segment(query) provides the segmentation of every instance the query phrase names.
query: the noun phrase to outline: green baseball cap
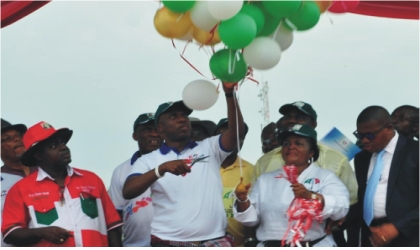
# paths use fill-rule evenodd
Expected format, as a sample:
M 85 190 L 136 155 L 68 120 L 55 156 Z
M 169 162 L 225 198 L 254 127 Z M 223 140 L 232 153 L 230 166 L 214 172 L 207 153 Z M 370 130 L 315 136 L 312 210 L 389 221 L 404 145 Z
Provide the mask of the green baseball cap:
M 145 113 L 140 115 L 139 115 L 137 119 L 135 121 L 133 127 L 133 131 L 135 131 L 136 127 L 139 125 L 145 124 L 151 121 L 154 121 L 154 113 Z
M 300 101 L 298 101 L 290 104 L 286 104 L 280 107 L 279 112 L 284 115 L 290 111 L 291 109 L 295 109 L 296 108 L 304 113 L 308 115 L 315 121 L 317 120 L 317 114 L 310 104 Z
M 311 127 L 307 125 L 295 124 L 292 128 L 281 130 L 278 134 L 278 139 L 280 139 L 282 141 L 288 136 L 292 134 L 298 135 L 306 137 L 313 138 L 316 142 L 317 140 L 317 132 Z
M 228 119 L 226 118 L 224 118 L 220 120 L 216 126 L 215 130 L 214 128 L 214 133 L 212 134 L 215 134 L 217 130 L 221 127 L 226 126 L 228 126 Z M 248 127 L 246 123 L 244 123 L 245 127 L 245 134 L 244 134 L 245 136 L 248 132 Z
M 159 106 L 155 113 L 155 119 L 154 121 L 156 126 L 158 124 L 160 116 L 168 111 L 169 111 L 170 108 L 177 108 L 177 107 L 185 110 L 189 116 L 193 111 L 185 105 L 181 99 L 180 101 L 172 102 L 167 102 L 160 105 Z

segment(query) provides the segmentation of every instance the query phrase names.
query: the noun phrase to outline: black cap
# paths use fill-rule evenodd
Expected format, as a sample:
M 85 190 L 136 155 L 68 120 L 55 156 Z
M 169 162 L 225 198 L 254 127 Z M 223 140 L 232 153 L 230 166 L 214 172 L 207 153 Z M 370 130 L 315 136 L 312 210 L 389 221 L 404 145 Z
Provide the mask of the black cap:
M 214 128 L 214 133 L 212 134 L 215 134 L 218 129 L 223 126 L 228 126 L 228 119 L 226 118 L 224 118 L 220 120 L 216 126 L 215 130 Z M 245 137 L 248 132 L 248 127 L 246 123 L 244 123 L 245 127 L 245 131 L 244 135 Z
M 192 127 L 197 125 L 200 126 L 204 127 L 207 132 L 208 135 L 211 136 L 213 135 L 216 127 L 216 125 L 213 121 L 207 120 L 201 120 L 197 118 L 193 117 L 189 117 L 190 122 Z
M 2 133 L 8 130 L 13 129 L 17 130 L 18 131 L 23 134 L 27 131 L 27 127 L 25 125 L 21 124 L 17 124 L 13 125 L 7 121 L 3 119 L 1 119 L 1 133 Z

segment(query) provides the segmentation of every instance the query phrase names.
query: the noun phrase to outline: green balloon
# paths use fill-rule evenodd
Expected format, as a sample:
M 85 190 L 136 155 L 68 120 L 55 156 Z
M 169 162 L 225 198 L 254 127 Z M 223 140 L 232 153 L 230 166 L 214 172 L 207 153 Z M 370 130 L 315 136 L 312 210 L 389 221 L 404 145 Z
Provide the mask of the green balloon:
M 162 0 L 163 5 L 170 10 L 177 13 L 182 13 L 186 12 L 191 9 L 192 9 L 193 5 L 194 7 L 195 1 L 188 0 L 190 1 L 182 1 L 166 0 Z
M 282 18 L 273 16 L 264 8 L 262 2 L 260 1 L 254 1 L 253 0 L 252 5 L 258 8 L 263 12 L 264 16 L 264 25 L 262 29 L 257 33 L 257 37 L 264 36 L 268 36 L 272 34 L 276 29 L 279 25 Z
M 265 17 L 263 11 L 259 8 L 256 6 L 248 4 L 244 4 L 242 8 L 239 13 L 247 14 L 248 15 L 253 18 L 256 24 L 257 28 L 257 34 L 263 29 L 265 21 Z
M 209 63 L 211 72 L 219 79 L 223 82 L 234 83 L 238 82 L 243 79 L 246 75 L 248 67 L 243 57 L 242 53 L 238 53 L 239 61 L 237 57 L 236 50 L 226 49 L 222 49 L 214 54 L 211 58 Z M 231 69 L 231 72 L 228 71 Z
M 252 17 L 246 14 L 239 13 L 230 19 L 221 22 L 218 28 L 219 35 L 224 44 L 231 49 L 240 49 L 245 47 L 251 43 L 254 39 L 256 37 L 256 33 L 257 29 L 256 24 Z
M 263 1 L 262 3 L 265 9 L 273 16 L 282 18 L 287 17 L 293 13 L 293 12 L 297 11 L 301 4 L 301 1 Z
M 302 8 L 301 8 L 290 16 L 288 17 L 285 23 L 289 24 L 289 22 L 293 24 L 297 30 L 302 31 L 310 29 L 315 26 L 318 22 L 320 18 L 320 14 L 321 14 L 318 6 L 315 2 L 311 1 L 304 1 L 303 4 Z M 292 25 L 287 25 L 290 27 Z

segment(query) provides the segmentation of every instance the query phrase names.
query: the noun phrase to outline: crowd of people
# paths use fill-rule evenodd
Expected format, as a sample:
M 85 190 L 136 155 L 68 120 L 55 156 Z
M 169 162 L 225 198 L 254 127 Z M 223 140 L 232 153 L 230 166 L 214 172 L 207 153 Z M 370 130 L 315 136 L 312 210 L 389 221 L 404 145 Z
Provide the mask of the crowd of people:
M 113 172 L 110 187 L 105 187 L 99 176 L 87 170 L 71 167 L 71 154 L 67 144 L 74 132 L 67 128 L 56 129 L 49 123 L 42 121 L 28 128 L 22 124 L 12 124 L 1 118 L 1 158 L 4 164 L 1 168 L 2 206 L 2 246 L 95 247 L 117 246 L 134 247 L 191 247 L 221 247 L 292 246 L 297 242 L 281 242 L 285 235 L 291 234 L 289 220 L 286 213 L 292 201 L 296 198 L 319 203 L 323 219 L 314 221 L 296 245 L 319 247 L 346 246 L 419 246 L 419 146 L 418 142 L 419 108 L 406 105 L 396 108 L 391 114 L 383 107 L 371 106 L 362 110 L 356 120 L 355 143 L 363 150 L 355 156 L 354 171 L 347 157 L 317 141 L 317 113 L 309 103 L 300 101 L 280 106 L 280 119 L 267 125 L 261 131 L 261 149 L 264 154 L 254 165 L 238 156 L 249 129 L 242 116 L 232 85 L 224 84 L 223 88 L 227 106 L 227 118 L 223 118 L 217 123 L 190 117 L 192 111 L 181 101 L 162 103 L 155 112 L 141 113 L 134 122 L 132 138 L 139 145 Z M 285 166 L 294 166 L 297 170 L 297 182 L 292 184 L 285 178 Z

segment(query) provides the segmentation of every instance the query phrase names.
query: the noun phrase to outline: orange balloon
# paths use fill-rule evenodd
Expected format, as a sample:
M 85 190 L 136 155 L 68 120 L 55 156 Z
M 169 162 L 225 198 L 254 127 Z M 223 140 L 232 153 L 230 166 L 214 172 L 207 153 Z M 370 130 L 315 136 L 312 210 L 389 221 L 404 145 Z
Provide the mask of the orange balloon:
M 318 6 L 320 10 L 321 13 L 323 13 L 332 5 L 332 1 L 315 1 L 315 2 Z
M 154 25 L 158 33 L 165 37 L 170 38 L 180 38 L 187 34 L 191 28 L 192 24 L 190 17 L 190 12 L 182 13 L 176 13 L 172 12 L 165 7 L 163 7 L 156 12 L 154 19 Z
M 220 36 L 219 35 L 218 30 L 215 31 L 213 35 L 209 32 L 202 30 L 193 25 L 192 28 L 192 35 L 195 40 L 200 43 L 204 45 L 214 45 L 221 42 Z

